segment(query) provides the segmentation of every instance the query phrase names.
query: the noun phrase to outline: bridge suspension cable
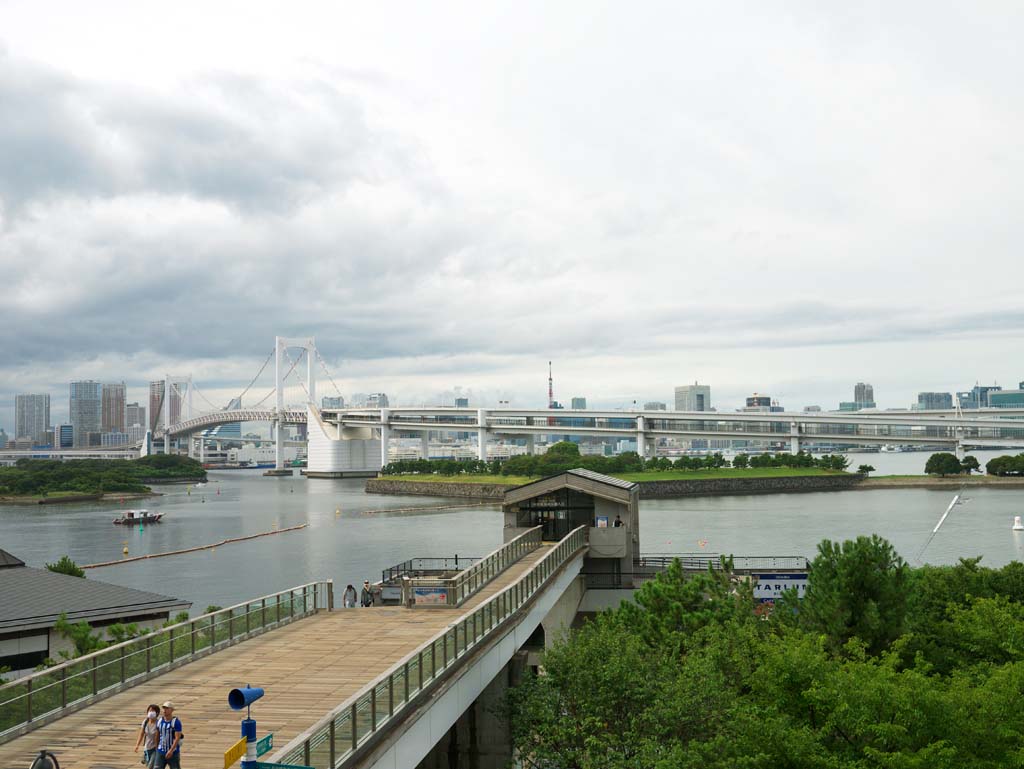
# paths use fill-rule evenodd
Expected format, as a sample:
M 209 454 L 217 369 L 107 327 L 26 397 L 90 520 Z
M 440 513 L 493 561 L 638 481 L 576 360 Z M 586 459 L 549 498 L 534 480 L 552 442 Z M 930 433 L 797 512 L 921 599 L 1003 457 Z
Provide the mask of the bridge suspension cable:
M 296 373 L 296 376 L 300 385 L 307 396 L 307 402 L 312 402 L 312 398 L 308 389 L 303 381 L 300 373 Z M 298 363 L 308 353 L 304 347 L 302 352 L 292 364 L 288 374 L 286 374 L 285 379 L 293 371 L 294 371 Z M 288 353 L 286 347 L 282 351 L 287 359 L 291 361 L 291 357 Z
M 272 350 L 263 363 L 257 373 L 236 399 L 232 399 L 238 401 L 241 405 L 241 400 L 244 396 L 251 388 L 262 374 L 266 367 L 274 356 L 274 351 Z M 265 398 L 255 405 L 258 405 L 267 399 Z
M 342 396 L 341 392 L 334 380 L 325 362 L 318 349 L 314 347 L 314 351 L 321 366 L 328 379 L 336 391 L 337 395 Z
M 276 393 L 276 387 L 270 390 L 262 399 L 248 408 L 255 408 L 261 405 L 267 401 L 271 397 Z M 293 361 L 291 367 L 282 379 L 282 383 L 288 378 L 295 369 L 298 361 Z M 285 350 L 285 354 L 289 361 L 291 361 L 290 357 Z M 273 357 L 273 351 L 270 356 Z M 303 357 L 300 355 L 299 360 Z M 250 388 L 246 388 L 247 391 Z M 264 368 L 266 364 L 265 361 Z M 308 396 L 308 390 L 307 393 Z

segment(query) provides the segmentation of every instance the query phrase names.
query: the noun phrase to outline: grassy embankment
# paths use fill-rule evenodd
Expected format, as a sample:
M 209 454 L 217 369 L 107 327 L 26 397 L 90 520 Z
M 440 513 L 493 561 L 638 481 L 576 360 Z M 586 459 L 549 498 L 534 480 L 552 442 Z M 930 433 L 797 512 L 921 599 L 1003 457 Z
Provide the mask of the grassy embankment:
M 620 473 L 610 473 L 614 477 L 636 482 L 678 480 L 698 480 L 728 478 L 764 478 L 843 475 L 848 473 L 812 468 L 755 468 L 747 469 L 721 468 L 701 470 L 673 470 Z M 467 474 L 449 475 L 421 474 L 381 475 L 382 480 L 418 482 L 522 485 L 539 479 L 537 477 L 493 475 L 473 475 Z

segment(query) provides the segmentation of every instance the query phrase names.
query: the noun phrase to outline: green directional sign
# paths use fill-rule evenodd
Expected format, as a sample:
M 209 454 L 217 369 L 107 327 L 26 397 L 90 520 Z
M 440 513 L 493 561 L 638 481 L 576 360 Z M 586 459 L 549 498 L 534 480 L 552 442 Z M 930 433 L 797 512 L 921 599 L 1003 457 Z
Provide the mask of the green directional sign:
M 256 744 L 256 756 L 261 756 L 270 751 L 273 747 L 273 733 L 269 733 L 264 737 L 258 740 Z

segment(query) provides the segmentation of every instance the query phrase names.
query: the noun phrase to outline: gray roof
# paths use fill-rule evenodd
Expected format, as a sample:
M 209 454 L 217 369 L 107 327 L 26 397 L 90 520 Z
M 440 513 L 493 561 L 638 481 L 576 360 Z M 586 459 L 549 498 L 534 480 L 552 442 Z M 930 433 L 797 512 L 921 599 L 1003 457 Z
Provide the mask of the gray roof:
M 0 569 L 0 633 L 54 626 L 61 612 L 66 612 L 69 621 L 76 622 L 84 619 L 91 621 L 112 620 L 150 614 L 163 614 L 185 610 L 191 606 L 191 602 L 162 595 L 88 579 L 59 574 L 48 570 L 22 566 Z
M 508 490 L 504 494 L 503 505 L 516 504 L 532 498 L 545 495 L 562 488 L 569 488 L 588 494 L 628 505 L 639 492 L 639 485 L 634 483 L 584 469 L 574 469 Z
M 11 554 L 4 550 L 0 549 L 0 569 L 4 568 L 19 567 L 24 566 L 24 562 Z

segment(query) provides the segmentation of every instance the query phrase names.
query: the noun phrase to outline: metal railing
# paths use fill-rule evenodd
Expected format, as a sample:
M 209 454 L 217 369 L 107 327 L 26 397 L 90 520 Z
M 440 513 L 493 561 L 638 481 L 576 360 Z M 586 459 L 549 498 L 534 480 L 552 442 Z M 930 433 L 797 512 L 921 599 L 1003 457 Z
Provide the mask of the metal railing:
M 382 570 L 382 583 L 389 583 L 398 580 L 404 576 L 419 576 L 426 572 L 438 572 L 459 571 L 481 560 L 479 557 L 468 557 L 456 555 L 452 557 L 430 558 L 412 558 L 388 568 Z
M 469 568 L 449 578 L 429 577 L 419 577 L 403 581 L 403 604 L 416 604 L 416 589 L 424 589 L 433 593 L 436 600 L 426 605 L 445 606 L 458 606 L 495 577 L 526 554 L 541 546 L 542 540 L 542 527 L 534 527 L 516 537 L 482 558 Z
M 664 570 L 676 559 L 680 560 L 683 570 L 707 570 L 709 566 L 715 570 L 723 570 L 722 555 L 715 553 L 681 554 L 649 555 L 642 556 L 635 565 L 642 569 Z M 740 572 L 764 570 L 808 570 L 808 559 L 803 556 L 731 556 L 734 571 Z
M 57 719 L 69 712 L 147 680 L 154 676 L 253 636 L 333 606 L 333 583 L 329 580 L 310 583 L 212 612 L 97 651 L 0 685 L 0 743 Z
M 425 695 L 430 685 L 488 638 L 538 593 L 558 570 L 586 545 L 586 527 L 579 527 L 568 534 L 516 582 L 495 595 L 425 643 L 341 705 L 304 733 L 296 737 L 271 759 L 279 763 L 296 764 L 323 769 L 337 769 L 373 736 Z

